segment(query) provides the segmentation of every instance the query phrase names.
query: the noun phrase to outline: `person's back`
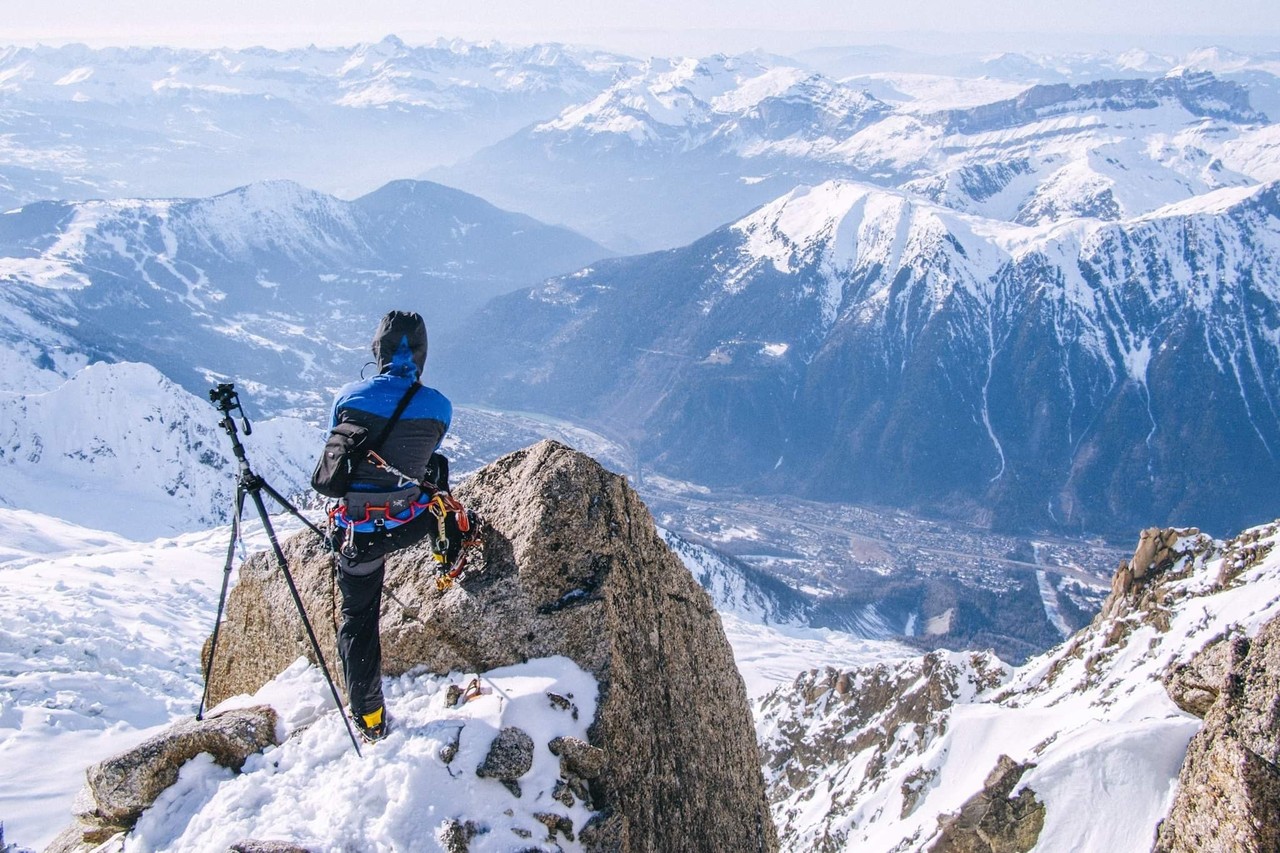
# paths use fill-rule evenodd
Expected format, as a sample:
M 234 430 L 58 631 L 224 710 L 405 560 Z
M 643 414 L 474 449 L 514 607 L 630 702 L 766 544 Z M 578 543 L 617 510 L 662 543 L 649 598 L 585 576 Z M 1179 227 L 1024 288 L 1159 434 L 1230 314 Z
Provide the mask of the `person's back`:
M 351 422 L 366 428 L 371 436 L 379 436 L 391 425 L 375 452 L 386 464 L 380 467 L 365 457 L 356 466 L 347 494 L 332 514 L 339 557 L 338 584 L 343 600 L 338 642 L 354 721 L 368 739 L 381 738 L 387 731 L 381 686 L 381 652 L 378 625 L 385 555 L 423 539 L 430 531 L 428 506 L 431 496 L 416 482 L 431 483 L 428 467 L 451 422 L 452 405 L 442 393 L 419 384 L 427 354 L 426 328 L 419 314 L 393 310 L 382 319 L 371 347 L 380 372 L 375 376 L 349 384 L 339 391 L 334 403 L 331 426 Z
M 392 311 L 382 321 L 375 336 L 372 349 L 379 368 L 378 375 L 351 383 L 340 390 L 334 404 L 331 427 L 344 422 L 353 422 L 367 429 L 371 436 L 380 435 L 406 394 L 423 374 L 427 352 L 426 329 L 418 315 Z M 441 442 L 451 421 L 452 407 L 450 401 L 435 389 L 423 386 L 417 390 L 377 451 L 390 467 L 420 480 L 424 479 L 429 459 Z M 361 460 L 354 472 L 347 501 L 350 518 L 357 532 L 372 533 L 379 522 L 394 527 L 396 519 L 366 518 L 361 506 L 379 506 L 389 504 L 403 511 L 404 501 L 418 494 L 412 485 L 408 486 L 395 474 L 377 467 L 368 460 Z

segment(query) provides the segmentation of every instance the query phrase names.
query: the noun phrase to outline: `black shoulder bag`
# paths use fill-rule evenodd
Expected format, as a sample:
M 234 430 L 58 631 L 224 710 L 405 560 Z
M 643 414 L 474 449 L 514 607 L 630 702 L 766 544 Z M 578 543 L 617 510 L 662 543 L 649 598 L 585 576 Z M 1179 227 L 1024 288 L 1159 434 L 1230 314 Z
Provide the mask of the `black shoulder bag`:
M 333 427 L 311 478 L 312 489 L 329 498 L 342 498 L 347 494 L 354 473 L 360 462 L 366 459 L 368 453 L 378 451 L 420 387 L 420 383 L 414 382 L 399 402 L 391 417 L 376 438 L 370 443 L 369 432 L 365 427 L 349 422 L 340 423 Z

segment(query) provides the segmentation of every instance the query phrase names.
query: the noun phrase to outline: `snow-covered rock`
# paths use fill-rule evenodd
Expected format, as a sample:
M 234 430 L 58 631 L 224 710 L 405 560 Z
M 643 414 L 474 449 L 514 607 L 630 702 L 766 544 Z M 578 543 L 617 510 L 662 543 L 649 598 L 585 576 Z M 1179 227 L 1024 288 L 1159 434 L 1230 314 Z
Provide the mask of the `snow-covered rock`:
M 254 695 L 235 698 L 223 708 L 269 703 L 280 714 L 283 743 L 249 758 L 237 774 L 202 755 L 184 765 L 179 777 L 140 818 L 126 842 L 126 849 L 220 852 L 247 841 L 285 843 L 308 850 L 335 849 L 451 851 L 502 851 L 556 843 L 565 851 L 591 849 L 591 803 L 554 797 L 562 780 L 560 762 L 548 746 L 559 738 L 585 739 L 599 700 L 595 679 L 567 658 L 551 657 L 497 669 L 433 675 L 420 670 L 387 680 L 386 693 L 393 715 L 390 735 L 356 754 L 317 670 L 300 660 Z M 500 782 L 477 773 L 502 731 L 523 731 L 532 743 L 529 766 L 519 778 L 520 797 Z M 449 703 L 449 687 L 477 678 L 484 686 L 482 694 L 460 705 Z M 549 702 L 549 696 L 572 696 L 574 714 Z M 470 845 L 451 846 L 460 837 Z

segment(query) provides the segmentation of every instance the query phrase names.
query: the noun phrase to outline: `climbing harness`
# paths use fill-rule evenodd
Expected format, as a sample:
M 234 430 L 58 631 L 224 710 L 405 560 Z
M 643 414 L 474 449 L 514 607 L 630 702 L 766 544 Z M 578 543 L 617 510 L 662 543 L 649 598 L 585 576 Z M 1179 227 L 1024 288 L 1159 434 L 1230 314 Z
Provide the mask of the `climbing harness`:
M 332 524 L 346 529 L 340 551 L 349 559 L 357 559 L 358 553 L 355 538 L 357 532 L 378 533 L 393 529 L 411 521 L 426 510 L 436 519 L 436 527 L 432 540 L 433 559 L 440 565 L 436 588 L 443 593 L 464 576 L 471 557 L 483 547 L 480 535 L 480 519 L 450 494 L 403 472 L 374 450 L 369 450 L 365 456 L 370 465 L 397 477 L 396 490 L 416 487 L 420 493 L 411 500 L 376 502 L 377 498 L 359 505 L 360 517 L 354 517 L 348 513 L 349 507 L 345 502 L 337 504 L 329 513 Z M 373 525 L 373 530 L 357 531 L 357 525 Z M 456 531 L 456 539 L 450 535 L 450 523 Z M 394 496 L 396 491 L 384 495 Z

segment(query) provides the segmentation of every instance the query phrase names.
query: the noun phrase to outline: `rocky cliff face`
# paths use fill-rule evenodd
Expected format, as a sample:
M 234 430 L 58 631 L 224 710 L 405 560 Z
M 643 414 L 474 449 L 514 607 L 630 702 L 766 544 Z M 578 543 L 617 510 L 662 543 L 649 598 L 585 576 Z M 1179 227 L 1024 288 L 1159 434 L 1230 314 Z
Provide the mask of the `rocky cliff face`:
M 745 690 L 711 601 L 659 537 L 646 507 L 621 477 L 608 473 L 591 459 L 553 442 L 544 442 L 499 460 L 472 476 L 457 496 L 485 518 L 483 572 L 442 594 L 435 588 L 429 552 L 424 546 L 396 554 L 389 560 L 382 623 L 385 672 L 396 675 L 422 664 L 436 672 L 478 671 L 554 655 L 567 656 L 598 679 L 601 697 L 589 740 L 608 757 L 590 789 L 598 818 L 581 836 L 588 849 L 639 851 L 686 850 L 774 851 L 777 844 L 759 770 L 760 762 Z M 308 649 L 279 571 L 260 554 L 245 564 L 228 602 L 227 617 L 209 686 L 213 701 L 256 689 Z M 285 544 L 296 581 L 332 665 L 337 604 L 329 555 L 312 534 L 304 534 Z
M 1239 84 L 1222 80 L 1207 72 L 1187 72 L 1154 79 L 1121 79 L 1105 80 L 1074 86 L 1065 83 L 1034 86 L 1014 98 L 967 109 L 945 111 L 929 117 L 953 133 L 977 133 L 1006 129 L 1041 119 L 1088 110 L 1115 111 L 1150 110 L 1167 105 L 1178 105 L 1193 116 L 1215 118 L 1238 123 L 1265 122 L 1267 118 L 1251 107 L 1247 89 Z
M 1252 638 L 1239 633 L 1220 638 L 1183 665 L 1170 670 L 1165 680 L 1171 696 L 1182 709 L 1203 718 L 1204 726 L 1191 742 L 1179 778 L 1176 798 L 1167 820 L 1160 827 L 1155 850 L 1161 853 L 1190 853 L 1211 848 L 1262 852 L 1280 849 L 1280 619 L 1272 619 Z M 1224 568 L 1223 583 L 1231 583 L 1241 571 L 1265 555 L 1270 546 L 1262 536 L 1256 536 L 1238 543 L 1238 558 Z

